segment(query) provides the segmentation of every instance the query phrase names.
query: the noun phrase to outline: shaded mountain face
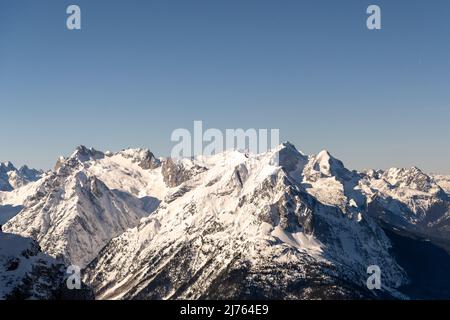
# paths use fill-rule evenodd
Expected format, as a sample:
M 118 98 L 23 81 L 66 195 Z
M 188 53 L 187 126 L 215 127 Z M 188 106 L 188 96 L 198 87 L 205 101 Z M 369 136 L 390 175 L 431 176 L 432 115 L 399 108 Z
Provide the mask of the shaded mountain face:
M 61 263 L 41 252 L 37 242 L 17 235 L 0 232 L 0 299 L 52 299 L 57 297 L 64 279 L 64 267 Z
M 23 166 L 18 169 L 10 162 L 0 163 L 0 191 L 11 191 L 18 188 L 23 186 L 31 182 L 36 181 L 43 175 L 44 172 L 33 169 L 28 168 L 27 166 Z
M 15 235 L 0 232 L 0 299 L 10 299 L 20 296 L 24 298 L 37 299 L 50 299 L 54 296 L 63 278 L 62 265 L 57 263 L 57 261 L 42 253 L 38 245 L 35 241 Z M 29 285 L 33 280 L 38 278 L 45 281 L 39 281 L 34 285 Z
M 80 290 L 70 290 L 67 285 L 68 276 L 66 267 L 62 262 L 57 260 L 42 252 L 37 242 L 31 239 L 8 233 L 4 233 L 0 231 L 0 300 L 43 300 L 66 299 L 86 300 L 94 298 L 92 291 L 82 283 Z
M 410 261 L 398 253 L 399 243 L 392 232 L 406 240 L 412 238 L 429 239 L 434 246 L 450 248 L 449 197 L 436 181 L 416 168 L 361 172 L 348 170 L 343 163 L 326 151 L 310 156 L 302 154 L 290 142 L 264 154 L 255 155 L 229 151 L 213 156 L 179 160 L 156 158 L 150 151 L 142 149 L 128 149 L 117 153 L 103 152 L 81 146 L 69 157 L 59 159 L 54 170 L 35 182 L 9 192 L 0 192 L 0 210 L 19 210 L 18 214 L 8 219 L 3 230 L 35 239 L 45 253 L 66 263 L 84 267 L 84 282 L 90 286 L 98 299 L 250 299 L 254 298 L 287 299 L 418 298 L 416 292 L 409 289 L 427 282 L 416 277 L 417 271 L 411 272 Z M 382 290 L 367 290 L 367 267 L 378 265 L 382 272 Z M 429 246 L 418 253 L 426 257 Z

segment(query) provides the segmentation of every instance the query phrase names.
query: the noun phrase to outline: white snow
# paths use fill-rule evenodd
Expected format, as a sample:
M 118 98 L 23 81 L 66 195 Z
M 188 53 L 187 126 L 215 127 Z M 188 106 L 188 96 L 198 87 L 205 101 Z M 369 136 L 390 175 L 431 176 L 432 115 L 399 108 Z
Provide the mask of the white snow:
M 287 173 L 275 160 L 291 146 L 282 145 L 269 152 L 257 155 L 234 151 L 228 151 L 212 156 L 178 160 L 185 171 L 206 168 L 176 187 L 170 188 L 165 183 L 161 166 L 144 170 L 139 162 L 149 154 L 145 149 L 129 149 L 116 153 L 99 151 L 80 147 L 68 158 L 59 159 L 57 170 L 36 181 L 9 192 L 0 192 L 0 222 L 6 223 L 3 230 L 36 238 L 44 251 L 54 257 L 63 255 L 67 261 L 84 267 L 95 258 L 99 259 L 96 272 L 105 277 L 105 289 L 99 298 L 122 298 L 127 294 L 125 288 L 143 287 L 146 283 L 141 279 L 149 270 L 139 264 L 161 254 L 172 255 L 171 250 L 189 242 L 200 248 L 193 262 L 193 269 L 198 270 L 204 266 L 210 256 L 218 250 L 216 267 L 210 274 L 215 274 L 227 265 L 234 254 L 240 253 L 255 265 L 263 254 L 269 257 L 277 250 L 286 248 L 293 249 L 277 256 L 278 261 L 296 261 L 298 252 L 309 256 L 316 261 L 326 261 L 342 266 L 363 266 L 373 259 L 383 265 L 387 281 L 402 283 L 403 275 L 388 251 L 390 243 L 364 210 L 367 204 L 376 199 L 395 214 L 404 215 L 403 204 L 415 214 L 407 217 L 412 225 L 425 220 L 427 211 L 438 199 L 442 188 L 449 179 L 444 177 L 435 177 L 437 184 L 417 168 L 358 173 L 347 170 L 342 163 L 325 150 L 316 155 L 306 156 L 288 149 L 287 156 L 292 162 Z M 314 209 L 313 215 L 330 224 L 328 243 L 324 243 L 313 233 L 309 233 L 300 228 L 288 231 L 282 224 L 278 207 L 294 190 L 317 201 L 317 206 L 313 208 L 297 195 L 292 195 L 293 210 L 297 218 Z M 106 246 L 106 254 L 98 256 L 99 251 Z M 156 267 L 164 269 L 164 261 Z

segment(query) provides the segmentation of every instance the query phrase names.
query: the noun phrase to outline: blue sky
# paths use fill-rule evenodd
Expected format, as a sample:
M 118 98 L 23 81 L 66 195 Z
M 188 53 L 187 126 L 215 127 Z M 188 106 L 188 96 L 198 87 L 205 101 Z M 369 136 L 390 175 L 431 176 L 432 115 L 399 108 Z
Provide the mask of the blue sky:
M 170 135 L 175 128 L 193 128 L 193 120 L 203 120 L 205 128 L 279 128 L 282 140 L 289 140 L 305 153 L 315 153 L 327 149 L 352 169 L 419 166 L 427 171 L 450 174 L 450 2 L 446 0 L 424 1 L 302 0 L 190 0 L 126 1 L 0 0 L 0 159 L 42 168 L 51 168 L 59 154 L 68 155 L 80 144 L 113 151 L 128 147 L 147 147 L 160 156 L 168 155 L 172 146 Z M 82 31 L 66 30 L 66 6 L 77 3 L 82 9 Z M 382 8 L 382 31 L 369 31 L 366 27 L 366 7 L 375 3 Z

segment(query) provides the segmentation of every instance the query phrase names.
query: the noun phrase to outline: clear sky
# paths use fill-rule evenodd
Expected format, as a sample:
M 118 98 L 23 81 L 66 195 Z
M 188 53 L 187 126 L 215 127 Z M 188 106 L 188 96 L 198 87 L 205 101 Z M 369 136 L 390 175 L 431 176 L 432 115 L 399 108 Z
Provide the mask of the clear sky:
M 193 128 L 193 120 L 203 120 L 205 128 L 280 128 L 281 140 L 289 140 L 305 153 L 315 153 L 327 149 L 352 169 L 419 166 L 426 171 L 450 174 L 450 0 L 371 1 L 359 0 L 177 0 L 139 1 L 107 0 L 0 0 L 0 160 L 10 160 L 19 165 L 26 163 L 39 168 L 51 168 L 59 155 L 68 155 L 80 144 L 113 151 L 128 147 L 147 147 L 160 156 L 168 155 L 174 143 L 170 141 L 170 133 L 177 128 Z M 366 7 L 375 3 L 382 8 L 382 31 L 369 31 L 366 27 Z M 69 4 L 78 4 L 82 11 L 82 31 L 69 31 L 66 27 L 66 9 Z

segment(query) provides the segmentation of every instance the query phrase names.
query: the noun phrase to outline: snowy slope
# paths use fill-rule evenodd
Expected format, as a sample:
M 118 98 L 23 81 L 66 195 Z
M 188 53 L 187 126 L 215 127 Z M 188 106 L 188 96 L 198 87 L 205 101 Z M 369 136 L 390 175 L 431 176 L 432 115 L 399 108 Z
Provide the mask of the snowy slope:
M 55 298 L 63 279 L 63 265 L 47 255 L 43 254 L 35 241 L 12 234 L 0 232 L 0 300 L 7 299 L 50 299 Z
M 3 230 L 36 239 L 45 252 L 55 257 L 62 257 L 66 262 L 78 265 L 82 267 L 95 258 L 98 252 L 109 240 L 119 235 L 127 229 L 138 224 L 139 220 L 149 214 L 159 202 L 155 197 L 127 193 L 131 187 L 138 188 L 148 184 L 148 182 L 139 185 L 136 172 L 143 175 L 144 168 L 140 173 L 132 166 L 114 170 L 114 157 L 108 158 L 101 152 L 83 147 L 79 147 L 69 158 L 59 160 L 56 167 L 56 171 L 47 175 L 36 184 L 34 190 L 26 190 L 27 198 L 23 197 L 23 208 L 21 212 L 5 224 Z M 6 197 L 4 203 L 18 201 L 19 195 Z M 109 184 L 110 188 L 99 178 L 104 178 Z
M 28 182 L 21 186 L 11 191 L 0 191 L 0 225 L 5 224 L 9 220 L 19 213 L 23 209 L 23 205 L 27 198 L 34 195 L 41 182 L 42 181 L 38 179 L 37 181 L 32 181 Z M 43 173 L 42 177 L 46 175 Z M 34 178 L 38 178 L 36 175 Z
M 106 184 L 111 189 L 117 189 L 131 194 L 137 197 L 143 197 L 150 196 L 159 199 L 164 198 L 167 190 L 166 184 L 164 183 L 159 160 L 155 159 L 153 155 L 147 150 L 139 149 L 128 149 L 114 154 L 109 154 L 103 158 L 95 161 L 95 163 L 86 167 L 87 172 L 95 176 Z
M 0 194 L 0 221 L 6 222 L 4 230 L 37 240 L 45 253 L 86 268 L 84 281 L 91 286 L 99 299 L 250 298 L 266 298 L 287 299 L 403 297 L 400 288 L 410 280 L 391 252 L 391 242 L 382 228 L 422 237 L 450 249 L 450 215 L 449 196 L 442 188 L 444 178 L 431 177 L 416 168 L 361 172 L 351 171 L 325 150 L 315 155 L 304 155 L 288 142 L 272 151 L 258 155 L 229 151 L 213 156 L 179 160 L 156 158 L 150 151 L 143 149 L 127 149 L 116 153 L 99 151 L 81 146 L 69 157 L 59 159 L 53 172 L 46 173 L 39 180 Z M 365 286 L 367 266 L 376 264 L 382 268 L 384 289 L 380 292 L 369 291 Z
M 42 179 L 35 182 L 31 182 L 21 187 L 9 192 L 0 192 L 0 205 L 5 205 L 20 206 L 25 202 L 27 198 L 35 194 L 38 188 L 44 179 Z
M 21 187 L 29 183 L 29 182 L 36 181 L 42 176 L 43 172 L 33 169 L 31 169 L 26 166 L 24 166 L 18 169 L 10 162 L 6 162 L 4 163 L 0 163 L 0 191 L 10 191 Z
M 440 175 L 433 175 L 433 177 L 437 184 L 448 194 L 450 194 L 450 176 Z
M 268 154 L 252 156 L 237 152 L 228 152 L 208 158 L 199 158 L 193 161 L 186 160 L 178 165 L 184 168 L 193 168 L 195 172 L 192 177 L 171 190 L 156 212 L 141 222 L 139 226 L 112 240 L 87 269 L 86 282 L 91 285 L 100 299 L 156 298 L 160 299 L 183 298 L 253 298 L 258 297 L 281 298 L 330 298 L 371 295 L 363 289 L 367 266 L 376 263 L 383 268 L 385 279 L 385 293 L 396 295 L 395 288 L 407 282 L 405 274 L 389 254 L 390 242 L 379 227 L 362 211 L 323 204 L 302 189 L 302 184 L 296 182 L 309 161 L 289 143 Z M 281 167 L 276 164 L 275 158 L 280 158 Z M 319 291 L 316 283 L 323 283 Z M 205 168 L 199 174 L 197 168 Z
M 385 171 L 371 172 L 360 181 L 360 186 L 368 198 L 368 209 L 370 213 L 392 227 L 396 228 L 431 239 L 450 243 L 450 198 L 431 176 L 426 175 L 419 168 L 414 167 L 409 169 L 401 169 L 393 168 Z

